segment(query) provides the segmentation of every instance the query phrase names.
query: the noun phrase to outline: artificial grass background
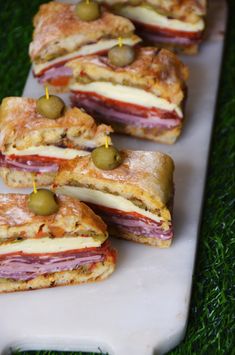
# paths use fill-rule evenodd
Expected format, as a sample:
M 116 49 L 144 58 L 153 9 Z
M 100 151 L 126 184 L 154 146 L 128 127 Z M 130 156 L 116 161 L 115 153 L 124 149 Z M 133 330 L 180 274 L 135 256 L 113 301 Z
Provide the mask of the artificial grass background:
M 234 297 L 232 292 L 234 268 L 234 217 L 235 204 L 234 196 L 235 126 L 235 24 L 233 17 L 235 10 L 235 0 L 229 0 L 230 14 L 217 109 L 208 173 L 202 222 L 194 280 L 188 327 L 185 340 L 174 350 L 167 355 L 218 355 L 226 355 L 235 354 Z M 22 91 L 30 65 L 27 53 L 32 31 L 31 22 L 33 14 L 37 11 L 39 4 L 47 1 L 39 0 L 0 0 L 0 101 L 3 97 L 21 95 Z M 39 355 L 47 355 L 45 351 Z

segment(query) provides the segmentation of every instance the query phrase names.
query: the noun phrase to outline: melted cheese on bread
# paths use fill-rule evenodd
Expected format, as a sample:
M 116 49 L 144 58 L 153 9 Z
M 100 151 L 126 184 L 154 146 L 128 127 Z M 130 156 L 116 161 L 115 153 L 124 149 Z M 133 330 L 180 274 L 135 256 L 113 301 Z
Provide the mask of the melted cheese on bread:
M 149 25 L 165 28 L 173 30 L 189 32 L 195 32 L 202 31 L 205 27 L 205 22 L 201 19 L 195 23 L 184 22 L 177 19 L 172 19 L 160 14 L 152 8 L 143 6 L 124 6 L 117 9 L 117 14 L 127 17 L 132 20 Z
M 158 97 L 153 94 L 142 89 L 110 83 L 111 82 L 94 82 L 86 84 L 73 84 L 70 88 L 72 91 L 93 92 L 105 97 L 116 100 L 149 108 L 155 107 L 156 108 L 169 111 L 176 111 L 179 117 L 183 117 L 183 114 L 181 108 L 175 104 L 170 102 L 165 99 Z
M 63 55 L 53 60 L 38 64 L 34 63 L 33 68 L 35 75 L 38 75 L 43 71 L 50 67 L 56 66 L 56 64 L 66 62 L 80 56 L 90 55 L 95 53 L 102 52 L 108 50 L 117 44 L 117 39 L 107 39 L 105 40 L 101 40 L 96 43 L 91 44 L 82 46 L 79 50 L 73 52 L 66 55 Z M 133 36 L 129 38 L 123 38 L 123 43 L 128 45 L 133 46 L 139 42 L 140 42 L 140 38 L 136 36 Z M 68 38 L 66 43 L 69 46 Z
M 107 236 L 103 235 L 104 236 L 84 237 L 77 237 L 57 238 L 53 238 L 28 239 L 14 243 L 11 242 L 0 245 L 0 255 L 16 252 L 22 252 L 31 254 L 32 253 L 54 253 L 67 251 L 72 250 L 90 248 L 96 247 L 100 247 L 107 238 Z
M 120 210 L 126 212 L 135 212 L 159 223 L 159 222 L 164 221 L 163 218 L 151 212 L 145 210 L 137 206 L 129 200 L 121 196 L 115 195 L 108 193 L 100 191 L 82 187 L 67 186 L 56 188 L 57 193 L 78 198 L 79 200 L 84 202 L 102 206 L 108 208 Z
M 68 159 L 68 160 L 76 158 L 78 156 L 84 156 L 90 154 L 90 153 L 86 151 L 67 148 L 62 148 L 54 146 L 40 146 L 36 147 L 30 147 L 26 149 L 19 150 L 14 148 L 9 148 L 5 153 L 4 151 L 4 155 L 14 155 L 19 156 L 36 155 L 46 157 L 56 158 L 61 159 Z

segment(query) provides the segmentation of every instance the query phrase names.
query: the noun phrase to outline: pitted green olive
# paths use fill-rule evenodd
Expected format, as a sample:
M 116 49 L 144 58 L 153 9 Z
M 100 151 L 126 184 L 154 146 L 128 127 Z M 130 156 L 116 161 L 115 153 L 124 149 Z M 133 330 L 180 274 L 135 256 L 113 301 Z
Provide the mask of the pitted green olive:
M 108 55 L 109 60 L 111 63 L 112 64 L 118 67 L 123 67 L 128 65 L 132 63 L 135 59 L 135 52 L 134 48 L 128 45 L 123 44 L 122 46 L 118 45 L 115 46 L 109 50 Z
M 36 110 L 43 116 L 50 119 L 56 119 L 62 116 L 65 106 L 64 101 L 59 97 L 54 95 L 50 95 L 48 99 L 45 95 L 41 97 L 37 100 L 36 106 Z
M 76 7 L 76 13 L 80 20 L 89 22 L 92 21 L 97 20 L 101 15 L 100 7 L 98 3 L 95 2 L 90 0 L 91 1 L 83 1 L 77 4 Z
M 115 147 L 111 146 L 105 147 L 104 145 L 93 150 L 91 154 L 92 160 L 96 167 L 103 170 L 112 170 L 116 168 L 122 163 L 122 159 L 120 154 L 118 150 Z
M 135 6 L 139 5 L 142 1 L 143 0 L 129 0 L 128 3 L 130 6 Z
M 56 195 L 50 190 L 46 189 L 38 189 L 37 192 L 33 192 L 29 195 L 28 206 L 31 212 L 32 212 L 37 215 L 46 216 L 56 213 L 59 209 L 59 205 L 56 199 Z

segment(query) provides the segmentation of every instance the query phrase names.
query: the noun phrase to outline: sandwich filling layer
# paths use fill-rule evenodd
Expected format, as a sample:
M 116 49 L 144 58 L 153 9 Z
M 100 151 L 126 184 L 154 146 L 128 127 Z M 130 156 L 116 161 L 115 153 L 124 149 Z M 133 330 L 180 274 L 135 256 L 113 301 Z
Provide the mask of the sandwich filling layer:
M 42 63 L 33 63 L 33 69 L 35 76 L 40 76 L 48 70 L 52 68 L 63 67 L 63 65 L 69 61 L 79 57 L 94 54 L 102 54 L 107 52 L 111 48 L 117 44 L 117 39 L 104 39 L 94 43 L 82 46 L 80 49 L 71 53 L 64 55 L 58 57 L 49 61 Z M 140 40 L 137 36 L 127 38 L 123 38 L 123 43 L 132 46 L 136 45 Z
M 99 247 L 101 246 L 103 242 L 107 239 L 107 235 L 101 235 L 99 236 L 86 237 L 82 237 L 76 236 L 77 237 L 55 238 L 51 238 L 47 237 L 35 239 L 28 239 L 0 244 L 0 255 L 8 254 L 10 253 L 21 252 L 29 254 L 34 253 L 52 253 L 63 252 L 71 250 Z
M 88 151 L 79 150 L 67 148 L 62 148 L 54 146 L 40 146 L 36 147 L 31 147 L 26 149 L 20 150 L 13 148 L 9 148 L 4 154 L 0 153 L 0 167 L 4 167 L 11 168 L 19 170 L 38 173 L 53 172 L 57 172 L 61 163 L 65 160 L 71 160 L 79 156 L 84 156 L 90 154 Z
M 165 16 L 159 13 L 151 7 L 147 6 L 123 6 L 118 9 L 117 12 L 120 15 L 127 17 L 132 20 L 141 23 L 154 27 L 157 27 L 163 29 L 167 29 L 171 30 L 176 34 L 181 32 L 190 33 L 195 33 L 203 31 L 205 27 L 204 21 L 201 19 L 194 23 L 187 22 Z
M 92 93 L 97 94 L 103 97 L 118 101 L 124 103 L 138 105 L 150 109 L 158 109 L 173 112 L 175 112 L 181 119 L 183 115 L 181 108 L 175 104 L 168 101 L 142 89 L 117 84 L 113 84 L 109 82 L 94 82 L 87 84 L 75 84 L 71 86 L 71 90 L 74 92 Z
M 165 220 L 160 213 L 158 215 L 137 206 L 132 202 L 123 197 L 100 191 L 81 187 L 64 186 L 56 189 L 57 193 L 75 197 L 86 203 L 97 213 L 101 215 L 101 216 L 109 226 L 114 226 L 118 232 L 125 231 L 136 235 L 140 235 L 148 237 L 157 238 L 164 240 L 172 238 L 173 234 L 171 223 L 171 221 Z
M 63 148 L 55 146 L 38 146 L 36 147 L 30 147 L 26 149 L 18 150 L 20 149 L 10 148 L 4 152 L 4 155 L 11 156 L 11 155 L 20 156 L 26 156 L 37 155 L 37 156 L 53 158 L 64 159 L 68 160 L 76 158 L 78 156 L 84 156 L 89 154 L 89 152 L 88 151 L 72 149 L 70 148 Z
M 85 273 L 92 270 L 96 265 L 97 263 L 102 262 L 109 256 L 115 261 L 115 254 L 106 242 L 100 247 L 87 248 L 82 250 L 71 250 L 62 252 L 37 254 L 31 253 L 17 252 L 9 254 L 0 255 L 0 278 L 22 281 L 30 280 L 38 276 L 45 274 L 49 274 L 57 272 L 76 270 L 84 266 L 83 271 Z
M 71 88 L 73 94 L 72 99 L 72 103 L 76 106 L 83 108 L 90 114 L 104 122 L 113 123 L 111 122 L 150 128 L 158 126 L 165 128 L 173 128 L 180 125 L 183 117 L 182 111 L 180 107 L 162 98 L 157 97 L 151 93 L 138 88 L 130 87 L 104 82 L 95 82 L 88 84 L 74 84 Z

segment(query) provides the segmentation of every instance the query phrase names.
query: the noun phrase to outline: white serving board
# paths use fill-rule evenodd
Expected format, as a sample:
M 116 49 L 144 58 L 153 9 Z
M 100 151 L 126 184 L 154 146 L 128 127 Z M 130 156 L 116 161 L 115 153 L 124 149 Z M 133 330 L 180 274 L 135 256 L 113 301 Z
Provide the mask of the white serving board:
M 198 56 L 182 58 L 190 67 L 189 96 L 187 107 L 187 122 L 182 136 L 175 145 L 170 146 L 119 136 L 114 138 L 116 146 L 136 149 L 160 151 L 170 154 L 174 158 L 176 166 L 175 177 L 175 186 L 176 190 L 174 212 L 175 236 L 174 243 L 170 249 L 158 249 L 120 240 L 112 240 L 119 253 L 117 268 L 111 277 L 100 283 L 0 295 L 0 353 L 7 352 L 10 348 L 99 351 L 99 349 L 112 355 L 142 355 L 163 354 L 178 344 L 184 336 L 186 327 L 199 227 L 208 156 L 219 77 L 226 19 L 226 6 L 223 0 L 213 0 L 210 8 L 208 37 Z M 37 97 L 43 94 L 43 89 L 35 82 L 30 71 L 23 96 Z M 27 190 L 9 190 L 0 181 L 0 191 L 5 193 L 15 191 L 23 192 Z

